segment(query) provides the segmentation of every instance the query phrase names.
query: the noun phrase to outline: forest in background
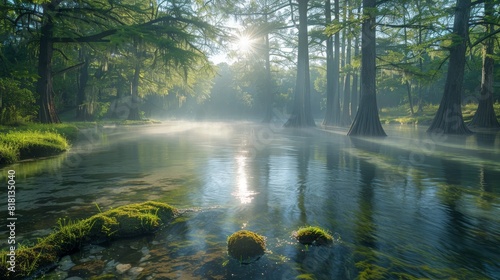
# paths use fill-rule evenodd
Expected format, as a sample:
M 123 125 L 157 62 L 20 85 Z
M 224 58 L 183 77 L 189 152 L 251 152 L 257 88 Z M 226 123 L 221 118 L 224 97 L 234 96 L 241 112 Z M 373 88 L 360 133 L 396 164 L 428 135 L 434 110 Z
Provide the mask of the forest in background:
M 20 1 L 3 0 L 0 7 L 0 124 L 9 124 L 36 121 L 44 123 L 56 123 L 65 120 L 91 121 L 105 119 L 184 118 L 201 120 L 212 119 L 254 118 L 270 121 L 277 112 L 291 117 L 287 123 L 291 126 L 314 125 L 313 118 L 324 119 L 323 124 L 348 127 L 361 122 L 361 131 L 371 131 L 371 127 L 377 127 L 379 113 L 392 110 L 406 116 L 418 116 L 435 110 L 434 122 L 462 122 L 463 105 L 483 107 L 480 120 L 472 119 L 472 124 L 481 127 L 500 127 L 492 107 L 499 102 L 498 84 L 493 78 L 499 76 L 498 58 L 499 0 L 433 0 L 399 1 L 350 0 L 324 1 L 309 0 L 201 1 L 182 0 L 178 1 L 70 1 L 54 0 Z M 222 53 L 227 55 L 227 61 L 215 64 L 209 58 Z M 450 130 L 439 127 L 443 131 L 453 133 L 469 133 L 465 127 Z M 360 105 L 366 92 L 370 98 L 365 98 L 369 108 Z M 358 109 L 366 114 L 355 121 Z M 372 134 L 383 134 L 382 130 L 375 129 Z M 244 48 L 239 42 L 244 39 L 248 42 Z

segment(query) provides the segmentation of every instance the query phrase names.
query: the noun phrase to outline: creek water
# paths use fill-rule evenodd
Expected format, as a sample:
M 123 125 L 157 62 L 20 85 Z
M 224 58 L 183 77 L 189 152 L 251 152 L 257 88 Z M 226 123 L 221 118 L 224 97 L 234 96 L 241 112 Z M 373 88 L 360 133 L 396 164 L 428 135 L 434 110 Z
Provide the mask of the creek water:
M 368 279 L 408 279 L 419 278 L 442 279 L 500 279 L 500 133 L 480 133 L 470 136 L 453 136 L 425 133 L 425 127 L 386 126 L 386 138 L 354 138 L 346 136 L 346 131 L 315 129 L 293 130 L 248 122 L 193 123 L 178 120 L 152 126 L 96 128 L 83 132 L 78 143 L 67 153 L 46 159 L 19 163 L 0 169 L 1 179 L 5 183 L 8 170 L 16 170 L 16 239 L 26 245 L 50 233 L 60 218 L 78 220 L 119 205 L 150 200 L 162 201 L 189 211 L 153 235 L 116 241 L 91 249 L 84 249 L 70 256 L 72 263 L 78 265 L 94 259 L 104 264 L 90 270 L 95 275 L 110 273 L 121 279 L 297 279 L 352 279 L 364 277 Z M 227 256 L 226 238 L 239 229 L 251 230 L 266 237 L 267 253 L 255 263 L 243 265 Z M 302 246 L 291 237 L 294 230 L 307 225 L 319 226 L 330 231 L 336 240 L 330 247 Z M 43 277 L 53 279 L 64 279 L 70 276 L 91 277 L 57 269 Z M 130 271 L 115 271 L 114 264 L 130 264 Z M 6 239 L 0 241 L 2 248 L 7 246 Z M 8 235 L 2 228 L 2 236 Z

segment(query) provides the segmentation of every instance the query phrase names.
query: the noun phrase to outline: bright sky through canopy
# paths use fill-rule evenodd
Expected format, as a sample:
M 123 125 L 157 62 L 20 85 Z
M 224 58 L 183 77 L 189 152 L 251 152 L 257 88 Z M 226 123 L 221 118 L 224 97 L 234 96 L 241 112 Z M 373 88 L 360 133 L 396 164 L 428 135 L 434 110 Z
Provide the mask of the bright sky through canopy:
M 237 51 L 240 52 L 246 53 L 252 50 L 252 38 L 246 35 L 239 35 L 237 38 Z

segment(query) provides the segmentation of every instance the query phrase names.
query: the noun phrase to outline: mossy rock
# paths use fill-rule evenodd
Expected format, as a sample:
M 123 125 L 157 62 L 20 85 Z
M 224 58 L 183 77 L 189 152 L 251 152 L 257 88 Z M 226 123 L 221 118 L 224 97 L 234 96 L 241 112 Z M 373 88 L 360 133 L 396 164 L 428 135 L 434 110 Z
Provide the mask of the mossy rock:
M 262 236 L 250 231 L 246 230 L 241 230 L 236 232 L 229 236 L 227 241 L 228 247 L 228 254 L 239 261 L 244 264 L 248 264 L 253 262 L 259 259 L 265 252 L 265 238 Z
M 131 237 L 151 233 L 155 231 L 175 217 L 179 213 L 175 208 L 167 204 L 158 202 L 148 201 L 149 202 L 126 205 L 104 212 L 95 215 L 87 219 L 74 222 L 64 220 L 59 220 L 59 225 L 56 231 L 48 236 L 39 240 L 34 246 L 18 248 L 16 252 L 16 266 L 15 273 L 9 273 L 8 269 L 9 265 L 3 258 L 8 252 L 4 251 L 0 252 L 0 259 L 3 261 L 0 264 L 0 278 L 12 279 L 23 278 L 32 274 L 50 269 L 61 257 L 78 250 L 83 244 L 104 242 L 110 240 L 122 237 Z
M 90 233 L 90 237 L 97 239 L 103 239 L 125 237 L 135 236 L 152 232 L 156 230 L 163 224 L 174 218 L 179 213 L 176 209 L 164 203 L 150 201 L 145 203 L 125 205 L 93 216 L 85 221 L 92 226 Z
M 319 227 L 311 226 L 307 226 L 309 227 L 304 227 L 293 233 L 293 235 L 301 244 L 310 245 L 329 245 L 333 243 L 333 237 L 325 230 Z

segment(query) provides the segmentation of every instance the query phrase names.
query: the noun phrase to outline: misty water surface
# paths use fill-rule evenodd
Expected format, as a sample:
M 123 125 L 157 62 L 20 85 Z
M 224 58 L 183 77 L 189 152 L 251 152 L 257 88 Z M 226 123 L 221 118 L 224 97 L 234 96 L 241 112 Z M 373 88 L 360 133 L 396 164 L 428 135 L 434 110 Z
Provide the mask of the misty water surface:
M 128 203 L 155 200 L 166 202 L 178 208 L 194 209 L 154 235 L 105 244 L 106 249 L 98 253 L 101 260 L 127 263 L 143 268 L 139 278 L 162 279 L 294 279 L 299 275 L 308 275 L 316 279 L 353 279 L 365 273 L 380 274 L 382 279 L 409 277 L 476 279 L 492 279 L 500 277 L 500 202 L 500 133 L 485 133 L 464 137 L 426 134 L 425 129 L 408 126 L 390 126 L 385 128 L 390 137 L 370 139 L 345 137 L 346 131 L 330 131 L 319 129 L 295 130 L 282 129 L 278 126 L 239 122 L 233 123 L 192 123 L 179 121 L 144 127 L 108 127 L 87 131 L 70 152 L 50 159 L 20 163 L 1 169 L 4 182 L 8 169 L 16 169 L 17 210 L 18 216 L 17 238 L 27 243 L 51 232 L 59 218 L 79 219 L 98 213 L 97 204 L 102 211 Z M 242 265 L 228 257 L 226 251 L 226 237 L 240 229 L 252 230 L 266 237 L 268 253 L 253 265 Z M 317 225 L 329 230 L 337 240 L 332 247 L 303 247 L 290 237 L 293 231 L 304 225 Z M 87 259 L 89 253 L 85 250 L 72 256 L 74 263 Z M 145 247 L 149 256 L 145 261 L 139 251 Z

